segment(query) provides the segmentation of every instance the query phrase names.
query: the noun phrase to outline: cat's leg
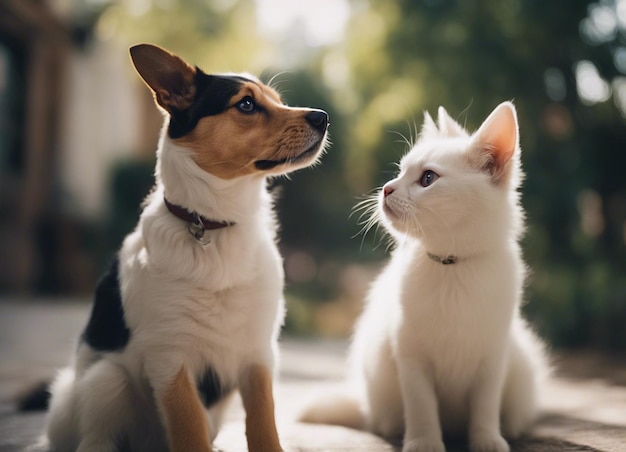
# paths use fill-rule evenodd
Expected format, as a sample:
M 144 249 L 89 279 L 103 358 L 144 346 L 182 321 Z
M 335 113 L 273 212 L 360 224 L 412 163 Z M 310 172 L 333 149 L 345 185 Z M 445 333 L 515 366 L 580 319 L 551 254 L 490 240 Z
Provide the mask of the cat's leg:
M 128 433 L 128 427 L 132 421 L 133 410 L 131 387 L 128 375 L 120 366 L 105 359 L 103 359 L 90 366 L 76 386 L 76 393 L 78 409 L 80 413 L 79 422 L 80 442 L 76 452 L 100 451 L 105 452 L 118 450 L 121 442 Z
M 532 358 L 536 356 L 538 361 L 542 358 L 542 351 L 536 346 L 537 350 L 527 350 L 516 341 L 512 343 L 508 370 L 503 393 L 502 410 L 502 430 L 506 438 L 517 438 L 526 430 L 536 416 L 537 408 L 537 398 L 539 373 L 546 372 L 542 362 L 535 363 Z M 534 351 L 535 355 L 531 355 Z
M 402 435 L 404 428 L 404 420 L 402 396 L 400 390 L 397 366 L 391 347 L 389 338 L 385 337 L 380 344 L 374 347 L 370 356 L 359 364 L 363 369 L 365 382 L 367 406 L 366 422 L 368 430 L 387 438 L 392 438 Z
M 398 360 L 399 378 L 403 400 L 405 420 L 405 432 L 402 452 L 445 452 L 438 412 L 438 404 L 432 377 L 428 375 L 421 363 L 414 359 L 404 359 L 399 355 Z
M 475 452 L 507 452 L 511 449 L 500 433 L 500 417 L 502 397 L 505 375 L 505 357 L 503 351 L 492 351 L 483 363 L 470 391 L 469 398 L 469 429 L 470 451 Z

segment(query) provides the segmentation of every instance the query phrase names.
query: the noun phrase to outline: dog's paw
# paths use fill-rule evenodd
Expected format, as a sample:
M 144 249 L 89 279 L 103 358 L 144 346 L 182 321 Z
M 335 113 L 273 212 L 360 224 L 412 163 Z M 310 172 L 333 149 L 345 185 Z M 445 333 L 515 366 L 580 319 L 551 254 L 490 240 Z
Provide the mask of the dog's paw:
M 425 438 L 417 438 L 405 442 L 402 449 L 402 452 L 445 452 L 445 448 L 444 444 L 441 439 Z
M 483 434 L 477 435 L 472 435 L 470 442 L 470 452 L 510 452 L 510 447 L 504 438 L 498 434 Z

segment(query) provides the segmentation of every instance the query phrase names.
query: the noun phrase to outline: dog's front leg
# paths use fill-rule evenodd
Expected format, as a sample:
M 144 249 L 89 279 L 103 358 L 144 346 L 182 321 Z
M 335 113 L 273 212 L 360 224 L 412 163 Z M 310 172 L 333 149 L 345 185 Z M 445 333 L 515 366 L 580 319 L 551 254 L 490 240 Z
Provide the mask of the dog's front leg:
M 246 435 L 249 452 L 277 452 L 282 450 L 279 440 L 275 423 L 272 376 L 268 368 L 262 365 L 256 364 L 246 369 L 241 377 L 240 390 L 246 414 Z
M 196 389 L 187 371 L 182 366 L 180 370 L 169 383 L 164 387 L 161 394 L 157 394 L 164 417 L 170 452 L 211 452 L 210 434 L 205 412 L 200 400 Z

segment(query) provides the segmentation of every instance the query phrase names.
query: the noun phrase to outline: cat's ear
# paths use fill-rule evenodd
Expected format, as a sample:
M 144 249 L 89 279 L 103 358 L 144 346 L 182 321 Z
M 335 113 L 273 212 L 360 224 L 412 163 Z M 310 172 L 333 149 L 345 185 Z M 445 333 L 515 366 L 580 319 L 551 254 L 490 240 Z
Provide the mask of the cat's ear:
M 438 110 L 438 127 L 441 135 L 451 137 L 467 137 L 468 135 L 464 128 L 449 115 L 443 106 L 440 106 Z
M 437 126 L 429 113 L 425 111 L 424 116 L 424 121 L 422 125 L 420 136 L 423 137 L 430 137 L 437 136 L 439 133 Z
M 196 69 L 189 65 L 179 57 L 157 46 L 149 44 L 139 44 L 130 48 L 130 54 L 136 70 L 148 86 L 152 89 L 156 102 L 168 112 L 186 110 L 193 102 L 196 90 L 195 81 Z
M 494 183 L 498 184 L 508 179 L 511 172 L 512 160 L 518 148 L 519 140 L 517 115 L 514 105 L 510 102 L 504 102 L 495 108 L 473 136 L 470 157 L 473 164 L 480 169 L 489 173 Z

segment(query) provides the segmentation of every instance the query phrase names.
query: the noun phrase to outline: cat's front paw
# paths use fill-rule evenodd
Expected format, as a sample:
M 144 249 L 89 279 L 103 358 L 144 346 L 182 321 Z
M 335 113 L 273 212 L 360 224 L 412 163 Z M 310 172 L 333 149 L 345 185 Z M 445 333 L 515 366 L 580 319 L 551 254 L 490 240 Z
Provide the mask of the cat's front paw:
M 402 452 L 445 452 L 445 448 L 444 444 L 440 439 L 422 438 L 416 438 L 405 442 L 402 449 Z
M 470 440 L 470 452 L 510 452 L 510 447 L 504 438 L 498 434 L 481 434 L 479 435 L 473 435 Z

